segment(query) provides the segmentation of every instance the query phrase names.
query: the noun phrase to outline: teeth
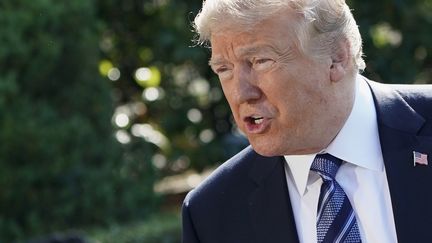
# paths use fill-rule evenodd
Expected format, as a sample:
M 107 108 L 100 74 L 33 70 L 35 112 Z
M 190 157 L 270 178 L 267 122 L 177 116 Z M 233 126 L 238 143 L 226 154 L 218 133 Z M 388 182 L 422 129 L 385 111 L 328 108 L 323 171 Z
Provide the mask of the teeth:
M 254 123 L 255 124 L 259 124 L 263 123 L 264 120 L 263 117 L 252 117 L 252 119 Z
M 255 124 L 259 124 L 263 123 L 263 118 L 258 118 L 260 119 L 255 119 L 254 122 Z

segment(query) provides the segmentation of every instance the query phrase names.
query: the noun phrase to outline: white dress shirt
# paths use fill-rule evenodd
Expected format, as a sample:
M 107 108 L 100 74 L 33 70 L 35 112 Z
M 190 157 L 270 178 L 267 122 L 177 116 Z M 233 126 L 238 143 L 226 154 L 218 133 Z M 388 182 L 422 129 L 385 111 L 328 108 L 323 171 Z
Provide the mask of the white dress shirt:
M 345 161 L 337 172 L 336 179 L 347 195 L 355 212 L 362 240 L 365 243 L 396 243 L 397 239 L 389 190 L 379 139 L 375 108 L 370 89 L 362 76 L 358 75 L 356 81 L 356 92 L 354 105 L 349 117 L 341 130 L 333 141 L 322 153 L 329 153 Z M 309 155 L 284 156 L 286 161 L 285 171 L 299 239 L 301 243 L 317 243 L 316 228 L 316 220 L 318 200 L 322 181 L 318 174 L 309 170 L 316 154 Z

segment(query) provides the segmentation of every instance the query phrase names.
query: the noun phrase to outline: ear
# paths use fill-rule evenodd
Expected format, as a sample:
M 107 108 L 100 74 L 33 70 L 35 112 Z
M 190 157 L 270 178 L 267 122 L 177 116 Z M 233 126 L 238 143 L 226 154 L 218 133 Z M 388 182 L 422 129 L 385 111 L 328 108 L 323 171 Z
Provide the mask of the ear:
M 345 40 L 340 40 L 339 43 L 336 48 L 331 55 L 332 65 L 331 63 L 330 70 L 330 80 L 333 82 L 337 82 L 343 79 L 347 73 L 348 71 L 351 60 L 350 55 L 351 57 L 350 50 L 350 46 L 348 41 L 344 39 Z

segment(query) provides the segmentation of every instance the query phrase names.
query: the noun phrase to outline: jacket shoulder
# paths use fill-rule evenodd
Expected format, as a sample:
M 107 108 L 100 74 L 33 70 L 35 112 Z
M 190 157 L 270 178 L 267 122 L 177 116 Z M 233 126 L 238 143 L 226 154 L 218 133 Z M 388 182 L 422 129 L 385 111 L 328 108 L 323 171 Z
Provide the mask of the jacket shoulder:
M 388 84 L 384 84 L 368 81 L 375 99 L 378 118 L 386 124 L 395 127 L 410 127 L 414 129 L 407 129 L 416 131 L 419 126 L 423 127 L 422 129 L 425 134 L 432 134 L 432 85 L 410 85 Z
M 422 116 L 427 118 L 432 119 L 432 85 L 395 85 L 394 87 L 396 90 L 408 104 L 410 104 L 412 108 L 422 115 Z
M 411 84 L 379 84 L 374 82 L 370 82 L 373 89 L 379 89 L 384 90 L 384 92 L 397 94 L 401 98 L 417 112 L 426 118 L 432 118 L 432 85 L 428 84 L 421 84 L 417 85 Z

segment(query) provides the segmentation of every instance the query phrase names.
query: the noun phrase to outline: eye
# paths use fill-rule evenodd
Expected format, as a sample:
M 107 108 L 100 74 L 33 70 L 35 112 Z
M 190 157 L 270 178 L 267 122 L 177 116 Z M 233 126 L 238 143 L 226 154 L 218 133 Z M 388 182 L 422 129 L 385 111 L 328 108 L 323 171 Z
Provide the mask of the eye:
M 252 64 L 254 68 L 255 69 L 259 71 L 264 70 L 265 70 L 271 67 L 275 62 L 273 59 L 267 58 L 255 58 L 252 60 Z
M 255 62 L 257 64 L 261 64 L 265 63 L 269 61 L 271 61 L 271 59 L 267 59 L 264 58 L 260 59 L 256 59 Z
M 223 65 L 221 66 L 213 67 L 213 71 L 218 75 L 220 80 L 226 79 L 229 78 L 232 73 L 232 69 L 229 67 L 225 65 Z
M 218 67 L 214 69 L 214 72 L 217 74 L 219 74 L 227 71 L 229 69 L 227 67 L 223 66 L 219 67 Z

